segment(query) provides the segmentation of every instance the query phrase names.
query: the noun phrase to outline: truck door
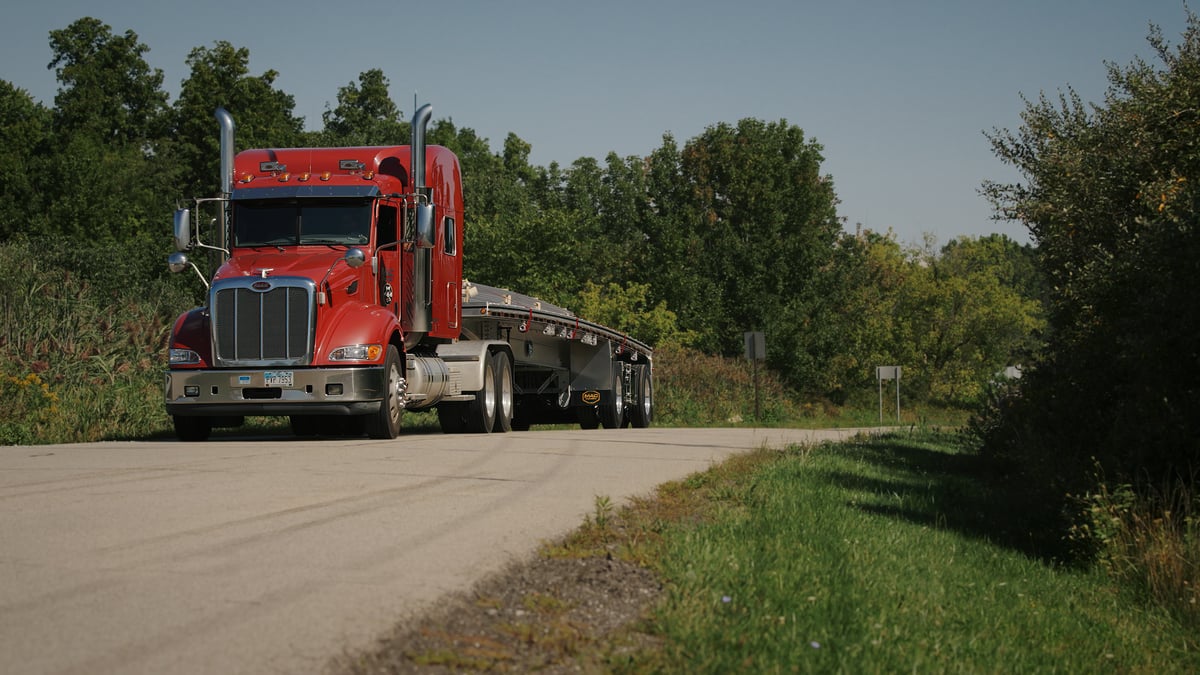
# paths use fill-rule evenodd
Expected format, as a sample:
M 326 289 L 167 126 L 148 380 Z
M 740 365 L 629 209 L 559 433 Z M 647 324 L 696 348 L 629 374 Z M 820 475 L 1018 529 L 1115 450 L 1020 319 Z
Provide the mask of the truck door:
M 398 205 L 390 200 L 379 200 L 376 218 L 376 249 L 378 261 L 377 280 L 377 302 L 395 314 L 399 312 L 401 295 L 399 211 Z

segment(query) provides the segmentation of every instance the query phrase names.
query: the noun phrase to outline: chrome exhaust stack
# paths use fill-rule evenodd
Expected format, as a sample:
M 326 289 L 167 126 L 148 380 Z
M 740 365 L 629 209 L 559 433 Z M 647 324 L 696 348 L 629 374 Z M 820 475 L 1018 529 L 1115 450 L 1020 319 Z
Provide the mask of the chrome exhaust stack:
M 432 259 L 432 250 L 435 236 L 435 209 L 432 199 L 431 191 L 426 184 L 426 129 L 432 113 L 432 104 L 425 104 L 414 113 L 412 120 L 410 152 L 412 191 L 415 195 L 414 216 L 414 245 L 412 287 L 413 291 L 413 303 L 408 315 L 405 343 L 406 349 L 415 346 L 432 327 Z
M 227 200 L 232 196 L 235 151 L 234 142 L 235 123 L 230 113 L 222 107 L 218 107 L 214 113 L 220 127 L 220 198 Z M 228 251 L 227 240 L 228 226 L 227 217 L 229 206 L 226 201 L 221 206 L 216 237 L 216 248 Z
M 425 143 L 426 128 L 432 114 L 432 104 L 426 104 L 414 113 L 411 124 L 411 171 L 414 191 L 421 192 L 426 188 L 425 181 L 425 172 L 426 168 L 425 157 L 426 141 Z

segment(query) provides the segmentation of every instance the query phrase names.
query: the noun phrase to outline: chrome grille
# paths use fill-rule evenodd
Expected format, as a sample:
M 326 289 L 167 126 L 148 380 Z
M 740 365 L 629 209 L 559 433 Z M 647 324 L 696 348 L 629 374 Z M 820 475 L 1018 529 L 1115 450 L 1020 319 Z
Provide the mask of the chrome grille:
M 313 319 L 315 311 L 315 286 L 309 279 L 280 277 L 267 279 L 255 278 L 224 280 L 212 288 L 211 306 L 216 363 L 221 366 L 277 366 L 306 365 L 310 363 L 313 343 Z

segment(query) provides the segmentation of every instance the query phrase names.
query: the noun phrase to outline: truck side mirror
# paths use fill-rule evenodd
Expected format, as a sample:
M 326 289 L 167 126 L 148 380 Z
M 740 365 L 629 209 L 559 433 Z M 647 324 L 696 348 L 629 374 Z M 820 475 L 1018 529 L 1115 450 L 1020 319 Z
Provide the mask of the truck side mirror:
M 416 206 L 416 221 L 415 244 L 417 248 L 429 249 L 434 247 L 435 233 L 435 207 L 431 204 L 422 203 Z
M 168 258 L 168 266 L 171 273 L 178 273 L 187 268 L 189 261 L 186 254 L 179 252 L 174 252 Z
M 186 209 L 177 209 L 174 214 L 174 242 L 177 251 L 183 251 L 191 248 L 190 212 Z

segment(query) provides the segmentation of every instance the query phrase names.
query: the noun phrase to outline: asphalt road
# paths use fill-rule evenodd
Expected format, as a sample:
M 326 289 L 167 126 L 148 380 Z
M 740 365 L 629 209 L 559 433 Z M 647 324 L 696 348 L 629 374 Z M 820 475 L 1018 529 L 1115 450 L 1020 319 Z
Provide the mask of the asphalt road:
M 649 493 L 655 485 L 702 470 L 731 453 L 762 446 L 847 437 L 853 430 L 653 429 L 642 430 L 542 431 L 482 436 L 406 435 L 394 441 L 259 439 L 223 440 L 205 443 L 149 442 L 0 447 L 0 673 L 316 673 L 343 650 L 364 648 L 397 621 L 429 609 L 446 593 L 465 589 L 507 563 L 533 554 L 540 543 L 568 532 L 593 510 L 597 494 L 617 501 Z

